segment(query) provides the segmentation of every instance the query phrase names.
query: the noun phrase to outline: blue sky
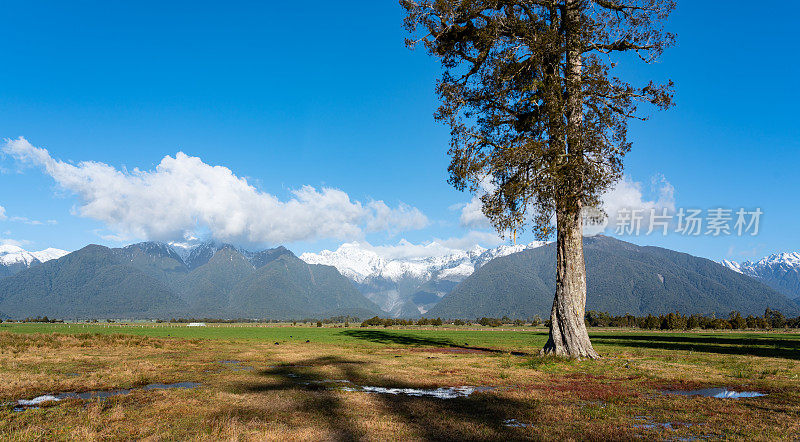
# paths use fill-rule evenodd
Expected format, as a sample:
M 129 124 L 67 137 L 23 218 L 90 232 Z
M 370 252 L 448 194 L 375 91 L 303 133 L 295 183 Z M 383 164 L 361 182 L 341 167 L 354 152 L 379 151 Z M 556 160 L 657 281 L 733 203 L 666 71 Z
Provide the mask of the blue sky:
M 182 152 L 190 159 L 175 162 L 177 169 L 191 163 L 196 174 L 212 173 L 232 190 L 240 177 L 256 190 L 239 194 L 241 202 L 255 201 L 285 223 L 259 225 L 258 213 L 233 213 L 251 233 L 243 237 L 215 206 L 207 216 L 213 227 L 198 221 L 197 234 L 222 229 L 244 242 L 270 244 L 285 243 L 297 253 L 335 247 L 344 240 L 365 240 L 374 245 L 393 245 L 404 239 L 414 244 L 451 239 L 448 245 L 491 244 L 486 228 L 461 223 L 462 207 L 472 198 L 449 187 L 446 181 L 448 131 L 431 118 L 437 103 L 433 88 L 440 66 L 420 49 L 411 52 L 403 46 L 402 11 L 395 1 L 305 2 L 302 7 L 286 2 L 130 2 L 73 2 L 15 2 L 4 6 L 4 23 L 0 30 L 0 138 L 22 138 L 62 163 L 60 181 L 37 164 L 6 154 L 0 160 L 0 240 L 35 250 L 52 247 L 74 250 L 92 242 L 115 246 L 149 237 L 165 238 L 173 233 L 159 230 L 159 208 L 126 206 L 124 214 L 107 206 L 116 187 L 151 183 L 144 205 L 165 205 L 166 217 L 179 217 L 182 202 L 157 197 L 174 189 L 175 173 L 163 178 L 164 158 Z M 796 122 L 800 70 L 793 35 L 800 4 L 781 2 L 760 4 L 758 15 L 770 20 L 755 20 L 744 2 L 693 2 L 683 0 L 668 24 L 679 40 L 656 66 L 625 66 L 623 74 L 633 80 L 672 78 L 676 83 L 676 108 L 659 113 L 647 109 L 651 121 L 631 124 L 632 152 L 626 160 L 627 184 L 640 183 L 642 202 L 657 202 L 667 181 L 673 190 L 673 208 L 760 208 L 764 211 L 758 236 L 686 237 L 682 235 L 622 237 L 635 243 L 658 245 L 714 259 L 743 260 L 800 248 L 797 167 L 800 162 L 800 126 Z M 89 175 L 81 161 L 103 163 L 114 169 L 102 171 L 108 185 Z M 316 215 L 341 208 L 354 211 L 349 218 L 326 220 Z M 312 185 L 309 202 L 298 201 L 297 190 Z M 139 191 L 129 189 L 119 198 L 126 205 Z M 219 174 L 212 166 L 225 166 L 234 178 Z M 83 177 L 84 182 L 70 185 L 71 173 Z M 194 217 L 207 206 L 185 208 Z M 104 199 L 88 204 L 101 191 Z M 154 182 L 167 187 L 160 194 Z M 341 193 L 324 194 L 326 187 Z

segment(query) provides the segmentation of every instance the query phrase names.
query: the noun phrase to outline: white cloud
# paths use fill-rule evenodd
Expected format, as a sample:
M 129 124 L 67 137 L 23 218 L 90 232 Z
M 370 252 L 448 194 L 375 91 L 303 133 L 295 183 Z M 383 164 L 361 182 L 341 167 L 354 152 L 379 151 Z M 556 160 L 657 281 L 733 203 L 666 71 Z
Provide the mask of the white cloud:
M 622 209 L 633 210 L 642 210 L 643 219 L 642 226 L 648 226 L 650 210 L 655 209 L 657 214 L 661 214 L 664 208 L 671 214 L 675 212 L 674 188 L 661 174 L 651 178 L 651 190 L 657 194 L 656 198 L 648 200 L 644 195 L 642 182 L 635 182 L 626 176 L 611 189 L 602 195 L 601 199 L 603 211 L 608 215 L 601 224 L 595 225 L 584 224 L 584 231 L 585 235 L 595 235 L 613 228 L 617 221 L 617 216 Z M 487 229 L 491 227 L 489 221 L 482 212 L 482 202 L 477 194 L 468 203 L 452 206 L 451 209 L 461 209 L 460 222 L 463 227 Z M 486 183 L 481 186 L 482 190 L 480 194 L 490 191 L 491 183 Z
M 26 240 L 16 240 L 9 238 L 4 238 L 0 237 L 0 245 L 6 245 L 18 247 L 22 247 L 26 245 L 31 243 L 30 241 Z
M 490 223 L 488 219 L 482 211 L 482 202 L 478 196 L 473 196 L 469 202 L 463 205 L 460 216 L 460 223 L 463 227 L 474 228 L 491 228 Z
M 467 228 L 474 228 L 487 229 L 491 228 L 491 224 L 482 211 L 483 204 L 480 198 L 481 196 L 493 191 L 496 187 L 487 176 L 481 182 L 479 186 L 479 192 L 475 195 L 473 195 L 470 201 L 462 205 L 456 206 L 461 209 L 460 220 L 461 226 Z
M 649 199 L 644 195 L 642 182 L 635 182 L 628 177 L 624 177 L 611 189 L 601 196 L 602 206 L 607 215 L 605 222 L 599 225 L 592 226 L 587 224 L 584 230 L 585 234 L 590 235 L 598 234 L 613 229 L 617 224 L 619 213 L 624 210 L 641 210 L 643 233 L 647 232 L 651 210 L 655 210 L 657 215 L 661 215 L 664 209 L 670 214 L 674 214 L 675 208 L 674 187 L 668 182 L 664 176 L 658 175 L 651 178 L 651 192 L 657 195 Z
M 449 255 L 458 251 L 469 250 L 478 246 L 489 248 L 496 247 L 504 242 L 497 234 L 490 232 L 470 231 L 465 236 L 442 239 L 436 238 L 431 241 L 426 241 L 418 243 L 413 243 L 404 239 L 399 240 L 396 244 L 375 246 L 365 241 L 358 242 L 358 246 L 363 249 L 371 251 L 386 259 L 417 259 Z
M 428 226 L 428 219 L 418 209 L 402 204 L 392 209 L 381 201 L 360 202 L 351 200 L 348 194 L 338 189 L 324 187 L 319 189 L 307 185 L 292 191 L 293 197 L 285 201 L 257 189 L 225 167 L 206 164 L 199 159 L 179 152 L 173 157 L 167 156 L 151 171 L 135 170 L 128 172 L 100 162 L 86 161 L 74 165 L 53 158 L 46 149 L 34 147 L 24 138 L 6 141 L 3 151 L 19 161 L 39 166 L 63 188 L 76 194 L 80 201 L 75 212 L 80 216 L 101 221 L 120 238 L 144 238 L 162 240 L 177 240 L 192 232 L 205 229 L 217 240 L 244 243 L 280 243 L 327 238 L 354 239 L 363 237 L 365 232 L 387 231 L 393 233 Z
M 391 208 L 382 201 L 371 201 L 367 205 L 371 210 L 368 214 L 366 224 L 367 230 L 375 232 L 380 231 L 387 231 L 391 234 L 396 234 L 403 231 L 420 229 L 428 226 L 429 222 L 426 216 L 418 209 L 403 203 L 400 203 L 397 208 Z
M 43 221 L 32 219 L 26 217 L 14 216 L 8 216 L 4 207 L 0 205 L 0 221 L 4 221 L 7 220 L 13 222 L 17 222 L 35 226 L 48 225 L 53 225 L 57 224 L 57 220 L 49 220 Z
M 43 221 L 32 219 L 26 217 L 15 216 L 8 218 L 9 221 L 18 222 L 34 226 L 49 225 L 56 225 L 58 221 L 54 220 L 49 220 Z

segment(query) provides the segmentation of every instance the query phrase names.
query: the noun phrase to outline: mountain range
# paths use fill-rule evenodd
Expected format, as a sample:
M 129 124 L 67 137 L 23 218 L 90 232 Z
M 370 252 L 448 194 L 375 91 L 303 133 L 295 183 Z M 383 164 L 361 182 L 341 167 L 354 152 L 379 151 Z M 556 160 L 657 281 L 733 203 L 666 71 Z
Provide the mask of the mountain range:
M 766 307 L 779 310 L 788 315 L 800 314 L 800 306 L 758 280 L 736 272 L 710 260 L 656 247 L 642 247 L 605 236 L 584 238 L 587 280 L 587 309 L 608 312 L 615 315 L 630 314 L 640 316 L 678 311 L 688 314 L 714 314 L 725 316 L 735 310 L 745 314 L 763 314 Z M 549 244 L 495 259 L 478 269 L 456 287 L 428 312 L 427 316 L 447 318 L 474 318 L 484 316 L 520 318 L 528 318 L 538 315 L 543 318 L 549 318 L 555 290 L 555 244 Z
M 535 243 L 486 249 L 478 247 L 464 251 L 447 249 L 431 244 L 428 258 L 390 258 L 368 244 L 348 243 L 335 250 L 296 256 L 284 246 L 255 252 L 212 241 L 193 245 L 143 242 L 118 249 L 92 245 L 71 253 L 53 249 L 32 253 L 15 246 L 0 247 L 0 317 L 46 316 L 60 318 L 154 318 L 189 317 L 297 319 L 343 315 L 366 317 L 375 315 L 411 318 L 422 316 L 471 319 L 484 316 L 521 318 L 548 317 L 555 289 L 555 245 Z M 745 314 L 761 314 L 767 306 L 791 315 L 800 313 L 797 303 L 789 300 L 796 292 L 800 254 L 778 254 L 754 263 L 716 262 L 657 247 L 642 247 L 604 236 L 585 238 L 588 289 L 587 308 L 617 314 L 643 315 L 674 312 L 727 315 L 733 309 Z
M 722 265 L 730 269 L 735 271 L 757 279 L 794 300 L 800 305 L 800 253 L 795 252 L 793 253 L 786 253 L 774 254 L 757 261 L 747 261 L 740 263 L 724 260 L 720 261 Z
M 333 266 L 354 283 L 360 292 L 392 317 L 413 318 L 419 317 L 426 313 L 462 281 L 483 265 L 495 258 L 542 246 L 544 242 L 534 242 L 527 245 L 502 245 L 491 250 L 477 246 L 469 250 L 453 250 L 443 255 L 406 259 L 400 258 L 390 259 L 383 257 L 366 244 L 354 243 L 345 243 L 334 251 L 325 250 L 319 253 L 304 253 L 299 258 L 311 264 L 321 264 Z M 439 244 L 432 243 L 425 247 L 431 250 L 439 249 Z
M 227 244 L 206 243 L 180 254 L 169 244 L 147 242 L 113 249 L 93 244 L 59 258 L 35 265 L 0 280 L 0 315 L 15 318 L 39 315 L 60 318 L 164 318 L 174 316 L 188 317 L 293 319 L 339 315 L 369 316 L 379 313 L 379 308 L 357 291 L 351 282 L 330 266 L 307 264 L 283 247 L 255 252 L 246 252 Z
M 36 252 L 29 252 L 17 246 L 11 245 L 0 245 L 0 278 L 10 276 L 33 266 L 46 262 L 50 260 L 59 258 L 69 253 L 63 250 L 51 248 Z

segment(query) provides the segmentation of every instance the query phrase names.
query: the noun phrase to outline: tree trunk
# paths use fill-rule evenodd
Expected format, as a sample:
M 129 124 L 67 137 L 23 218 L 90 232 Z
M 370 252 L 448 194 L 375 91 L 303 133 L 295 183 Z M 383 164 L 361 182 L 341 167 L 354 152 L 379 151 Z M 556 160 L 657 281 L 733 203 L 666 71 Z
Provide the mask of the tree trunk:
M 542 354 L 583 358 L 598 358 L 599 356 L 593 348 L 585 326 L 586 279 L 583 249 L 582 222 L 580 210 L 559 210 L 557 214 L 557 257 L 556 292 L 551 314 L 551 322 L 549 338 L 542 352 Z
M 557 197 L 556 205 L 557 231 L 557 261 L 556 292 L 551 314 L 550 338 L 541 352 L 558 356 L 599 358 L 592 346 L 585 325 L 586 282 L 580 197 L 583 184 L 581 172 L 574 167 L 584 160 L 582 147 L 583 113 L 582 90 L 582 59 L 579 33 L 580 29 L 580 0 L 565 0 L 564 25 L 567 53 L 565 70 L 566 82 L 566 166 L 565 188 L 559 190 L 563 194 Z

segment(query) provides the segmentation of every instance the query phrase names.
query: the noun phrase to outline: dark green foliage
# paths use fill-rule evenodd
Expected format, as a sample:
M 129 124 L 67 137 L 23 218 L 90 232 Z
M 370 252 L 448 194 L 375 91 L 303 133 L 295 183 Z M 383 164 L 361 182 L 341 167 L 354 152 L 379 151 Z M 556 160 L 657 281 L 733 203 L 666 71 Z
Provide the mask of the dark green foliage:
M 15 275 L 19 272 L 28 268 L 24 263 L 14 263 L 9 265 L 0 264 L 0 279 Z M 31 266 L 37 266 L 42 263 L 35 261 L 31 263 Z
M 599 236 L 585 239 L 588 290 L 587 309 L 608 312 L 617 315 L 667 314 L 676 310 L 690 314 L 712 314 L 725 315 L 734 310 L 747 314 L 759 314 L 769 307 L 793 315 L 800 311 L 793 302 L 758 281 L 725 268 L 713 261 L 656 247 L 642 247 L 607 237 Z M 504 315 L 521 319 L 539 315 L 549 317 L 555 286 L 555 247 L 551 244 L 546 246 L 495 259 L 483 266 L 460 284 L 429 312 L 429 316 L 439 316 L 449 318 L 467 318 L 488 315 L 499 317 Z
M 645 102 L 664 109 L 672 104 L 672 81 L 660 86 L 651 81 L 637 87 L 614 75 L 621 52 L 635 52 L 644 63 L 654 62 L 675 39 L 661 28 L 676 4 L 671 0 L 630 0 L 596 1 L 561 0 L 543 1 L 519 0 L 399 0 L 408 13 L 403 24 L 412 37 L 405 41 L 410 48 L 419 43 L 441 62 L 443 72 L 436 85 L 441 104 L 434 117 L 450 127 L 450 183 L 460 190 L 487 191 L 482 197 L 484 213 L 500 233 L 515 230 L 530 222 L 536 233 L 546 237 L 550 232 L 550 220 L 557 206 L 574 212 L 584 205 L 598 205 L 599 195 L 621 176 L 623 158 L 632 146 L 627 136 L 627 121 L 637 117 L 637 105 Z M 487 179 L 494 185 L 486 189 Z
M 58 259 L 36 266 L 0 281 L 0 309 L 12 317 L 25 317 L 35 315 L 45 315 L 62 318 L 120 317 L 130 318 L 143 318 L 163 316 L 173 314 L 187 307 L 186 302 L 170 290 L 160 277 L 149 274 L 133 265 L 118 252 L 98 245 L 91 245 Z
M 294 256 L 292 252 L 282 246 L 273 249 L 269 249 L 261 251 L 255 254 L 250 260 L 254 267 L 258 268 L 262 267 L 279 258 L 283 256 Z
M 484 317 L 477 321 L 478 323 L 479 324 L 483 326 L 498 327 L 502 325 L 502 321 L 496 318 L 492 318 Z
M 594 327 L 620 327 L 650 329 L 674 330 L 711 329 L 765 329 L 796 328 L 800 327 L 800 317 L 786 319 L 781 312 L 767 309 L 763 316 L 755 317 L 751 315 L 744 319 L 738 311 L 730 312 L 728 321 L 714 316 L 693 315 L 687 316 L 678 312 L 655 316 L 651 314 L 646 317 L 636 317 L 631 315 L 613 316 L 606 312 L 587 311 L 585 318 L 586 325 Z
M 373 326 L 377 326 L 382 325 L 382 320 L 379 316 L 375 316 L 362 322 L 361 327 Z
M 63 318 L 154 318 L 185 317 L 229 319 L 234 318 L 274 318 L 327 317 L 337 315 L 368 316 L 378 311 L 377 307 L 361 295 L 349 281 L 330 266 L 308 265 L 283 247 L 256 253 L 250 261 L 232 246 L 224 246 L 211 255 L 196 257 L 196 266 L 190 270 L 167 245 L 156 243 L 140 243 L 118 250 L 92 245 L 57 260 L 47 262 L 0 281 L 0 309 L 9 317 L 40 315 Z

